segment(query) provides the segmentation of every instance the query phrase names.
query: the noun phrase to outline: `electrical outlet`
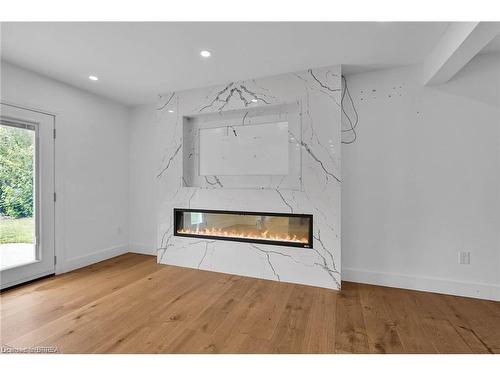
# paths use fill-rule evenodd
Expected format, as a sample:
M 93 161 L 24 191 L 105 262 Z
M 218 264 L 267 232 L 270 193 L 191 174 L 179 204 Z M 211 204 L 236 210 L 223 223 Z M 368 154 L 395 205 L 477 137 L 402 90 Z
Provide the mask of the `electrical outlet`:
M 470 252 L 459 252 L 459 264 L 470 264 Z

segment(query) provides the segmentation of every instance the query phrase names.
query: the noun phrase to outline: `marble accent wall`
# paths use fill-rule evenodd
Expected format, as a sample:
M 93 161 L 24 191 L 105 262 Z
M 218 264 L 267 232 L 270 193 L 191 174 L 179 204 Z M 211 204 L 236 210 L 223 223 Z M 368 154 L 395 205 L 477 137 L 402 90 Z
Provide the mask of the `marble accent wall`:
M 215 87 L 168 93 L 160 96 L 157 109 L 159 158 L 157 177 L 157 226 L 158 262 L 160 263 L 281 281 L 339 289 L 341 281 L 340 201 L 341 183 L 340 153 L 341 147 L 341 74 L 340 65 L 232 83 Z M 218 124 L 241 126 L 286 120 L 289 125 L 289 174 L 280 176 L 199 176 L 199 159 L 198 130 Z M 173 235 L 173 207 L 252 211 L 305 213 L 314 215 L 314 243 L 311 249 L 178 237 Z

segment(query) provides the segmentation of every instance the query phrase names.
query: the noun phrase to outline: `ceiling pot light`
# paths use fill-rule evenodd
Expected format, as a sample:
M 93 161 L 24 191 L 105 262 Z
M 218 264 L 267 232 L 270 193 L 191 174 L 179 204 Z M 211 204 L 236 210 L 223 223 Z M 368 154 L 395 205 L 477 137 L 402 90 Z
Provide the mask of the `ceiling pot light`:
M 89 80 L 95 81 L 98 81 L 98 77 L 94 75 L 90 75 L 88 76 Z
M 211 52 L 207 50 L 202 50 L 200 53 L 201 56 L 205 58 L 207 58 L 211 56 Z

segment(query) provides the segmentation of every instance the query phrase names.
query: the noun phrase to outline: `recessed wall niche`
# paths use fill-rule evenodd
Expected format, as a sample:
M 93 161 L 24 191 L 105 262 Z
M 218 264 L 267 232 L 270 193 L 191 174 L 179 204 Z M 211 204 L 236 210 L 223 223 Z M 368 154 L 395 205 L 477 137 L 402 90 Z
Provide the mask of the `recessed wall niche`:
M 301 102 L 296 102 L 234 110 L 183 116 L 183 186 L 212 189 L 229 188 L 260 189 L 282 189 L 301 190 L 302 162 L 300 142 L 302 133 L 301 110 Z

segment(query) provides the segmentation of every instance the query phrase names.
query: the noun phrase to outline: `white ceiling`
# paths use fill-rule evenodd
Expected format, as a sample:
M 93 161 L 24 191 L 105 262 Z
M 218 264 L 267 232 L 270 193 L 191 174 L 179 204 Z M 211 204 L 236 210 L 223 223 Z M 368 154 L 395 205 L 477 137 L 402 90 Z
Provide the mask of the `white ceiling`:
M 447 28 L 447 22 L 414 22 L 394 23 L 388 22 L 274 23 L 191 23 L 151 22 L 137 23 L 130 22 L 76 23 L 51 23 L 2 23 L 1 37 L 2 59 L 67 83 L 130 105 L 154 101 L 158 93 L 224 83 L 228 81 L 252 78 L 334 64 L 347 64 L 346 68 L 355 71 L 422 62 Z M 209 60 L 198 56 L 201 49 L 210 49 L 214 54 Z M 99 82 L 90 82 L 87 77 L 90 73 L 99 76 Z

